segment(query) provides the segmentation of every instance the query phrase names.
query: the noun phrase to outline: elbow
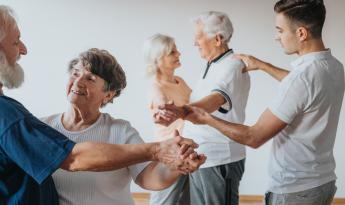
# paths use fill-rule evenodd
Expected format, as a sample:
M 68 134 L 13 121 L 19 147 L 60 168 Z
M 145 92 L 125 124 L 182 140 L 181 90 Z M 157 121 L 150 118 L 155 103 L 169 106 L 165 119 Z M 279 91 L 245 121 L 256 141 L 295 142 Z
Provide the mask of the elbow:
M 141 174 L 138 174 L 140 175 L 136 178 L 135 183 L 142 188 L 145 189 L 153 191 L 160 191 L 169 187 L 177 180 L 165 180 L 160 177 L 159 178 L 155 177 L 156 178 L 150 178 L 152 177 L 145 178 L 145 176 Z
M 62 169 L 67 170 L 65 171 L 75 172 L 80 170 L 80 167 L 76 164 L 78 164 L 75 159 L 71 159 L 74 157 L 72 156 L 68 156 L 66 160 L 64 161 L 60 167 Z
M 256 136 L 255 134 L 256 132 L 249 131 L 247 137 L 248 135 L 248 139 L 249 139 L 246 144 L 248 144 L 246 145 L 254 149 L 258 149 L 264 142 L 261 140 L 260 139 L 257 134 Z
M 152 191 L 160 191 L 165 189 L 171 186 L 173 183 L 169 184 L 162 184 L 148 185 L 138 184 L 141 188 L 146 189 Z
M 262 145 L 264 144 L 264 141 L 260 140 L 257 136 L 256 138 L 255 135 L 251 135 L 250 138 L 250 139 L 247 145 L 250 147 L 254 149 L 258 149 Z
M 167 188 L 171 185 L 174 183 L 169 184 L 160 182 L 153 180 L 148 181 L 144 179 L 143 178 L 143 177 L 139 175 L 135 181 L 136 184 L 142 188 L 147 190 L 154 191 L 159 191 Z
M 86 169 L 82 167 L 79 159 L 71 153 L 66 159 L 60 167 L 61 168 L 65 170 L 70 172 L 74 172 L 86 170 Z
M 257 142 L 252 142 L 248 144 L 248 146 L 254 149 L 258 149 L 262 144 Z
M 151 191 L 160 191 L 165 189 L 171 186 L 172 185 L 168 185 L 164 186 L 157 186 L 152 188 Z
M 74 172 L 81 171 L 85 171 L 89 170 L 89 168 L 85 166 L 88 164 L 83 163 L 83 159 L 82 155 L 85 146 L 86 148 L 88 144 L 87 142 L 84 142 L 82 146 L 81 145 L 80 143 L 76 144 L 70 153 L 60 167 L 61 168 L 67 171 Z

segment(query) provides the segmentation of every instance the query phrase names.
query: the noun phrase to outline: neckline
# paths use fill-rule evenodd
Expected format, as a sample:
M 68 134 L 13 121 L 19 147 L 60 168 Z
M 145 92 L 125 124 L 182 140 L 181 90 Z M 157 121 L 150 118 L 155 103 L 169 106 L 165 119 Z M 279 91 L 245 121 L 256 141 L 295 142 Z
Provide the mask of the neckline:
M 63 113 L 62 112 L 59 116 L 58 124 L 64 132 L 71 134 L 77 134 L 84 133 L 92 129 L 100 123 L 104 115 L 104 113 L 101 113 L 97 120 L 91 125 L 88 127 L 82 130 L 75 131 L 71 131 L 66 129 L 62 122 Z
M 297 66 L 308 60 L 319 59 L 324 59 L 330 56 L 331 56 L 331 51 L 330 49 L 326 49 L 326 50 L 314 52 L 311 52 L 303 55 L 299 57 L 290 64 L 293 66 Z
M 233 50 L 231 49 L 229 49 L 223 53 L 219 55 L 214 59 L 209 62 L 209 64 L 214 63 L 218 61 L 224 56 L 229 53 L 233 53 Z

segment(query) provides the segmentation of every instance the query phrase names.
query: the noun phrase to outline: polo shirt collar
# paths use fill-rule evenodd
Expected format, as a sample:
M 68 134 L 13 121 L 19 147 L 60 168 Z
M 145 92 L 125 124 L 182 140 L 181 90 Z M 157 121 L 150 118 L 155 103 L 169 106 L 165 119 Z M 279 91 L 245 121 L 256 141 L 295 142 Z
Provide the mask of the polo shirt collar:
M 214 63 L 218 61 L 227 54 L 230 53 L 228 54 L 233 53 L 233 50 L 231 49 L 228 50 L 218 56 L 214 59 L 207 63 L 209 64 Z
M 228 50 L 218 56 L 214 59 L 208 62 L 207 61 L 207 66 L 203 76 L 203 78 L 204 80 L 212 63 L 215 63 L 221 59 L 228 54 L 232 54 L 233 52 L 233 50 L 231 49 Z

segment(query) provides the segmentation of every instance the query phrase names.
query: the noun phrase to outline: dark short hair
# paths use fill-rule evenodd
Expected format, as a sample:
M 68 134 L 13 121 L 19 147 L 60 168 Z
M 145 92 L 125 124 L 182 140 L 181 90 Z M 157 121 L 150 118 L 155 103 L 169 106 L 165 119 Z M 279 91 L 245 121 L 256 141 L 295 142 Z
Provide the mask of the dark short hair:
M 111 55 L 108 51 L 95 48 L 92 48 L 88 50 L 79 54 L 79 57 L 74 59 L 70 61 L 68 71 L 71 72 L 75 65 L 81 62 L 83 66 L 85 66 L 92 73 L 104 79 L 105 83 L 104 87 L 104 91 L 115 91 L 115 97 L 120 96 L 121 92 L 126 86 L 126 78 L 125 73 L 120 65 L 117 61 L 114 56 Z
M 322 29 L 325 21 L 326 11 L 323 0 L 279 0 L 275 5 L 273 10 L 277 13 L 283 13 L 287 17 L 294 23 L 295 23 L 299 26 L 304 26 L 308 29 L 311 34 L 312 38 L 321 38 L 322 34 Z

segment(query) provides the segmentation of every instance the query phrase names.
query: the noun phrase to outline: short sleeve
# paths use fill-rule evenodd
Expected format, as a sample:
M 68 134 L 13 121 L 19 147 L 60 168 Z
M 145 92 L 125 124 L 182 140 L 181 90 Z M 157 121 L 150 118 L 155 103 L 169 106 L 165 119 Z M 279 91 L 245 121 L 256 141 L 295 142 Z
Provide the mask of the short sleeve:
M 297 75 L 293 76 L 287 76 L 282 82 L 279 88 L 278 95 L 273 100 L 269 108 L 274 115 L 286 123 L 291 123 L 297 115 L 303 112 L 306 108 L 308 104 L 309 100 L 308 100 L 310 95 L 309 92 L 307 82 L 301 75 Z
M 144 142 L 135 128 L 132 127 L 128 121 L 125 126 L 124 133 L 122 139 L 124 139 L 125 140 L 123 144 L 143 144 Z M 139 163 L 128 167 L 131 175 L 134 181 L 135 181 L 137 177 L 146 167 L 149 163 L 150 162 L 146 162 L 142 163 Z
M 60 133 L 37 119 L 34 117 L 26 117 L 12 124 L 6 131 L 0 139 L 1 141 L 1 147 L 11 160 L 25 172 L 33 178 L 36 182 L 40 184 L 57 169 L 61 166 L 60 165 L 65 159 L 73 148 L 75 144 Z
M 238 76 L 242 74 L 241 71 L 244 66 L 244 65 L 241 61 L 237 60 L 233 60 L 228 64 L 225 65 L 229 67 L 219 76 L 218 80 L 214 81 L 214 83 L 212 86 L 213 89 L 210 91 L 215 92 L 216 92 L 222 95 L 226 101 L 226 103 L 220 107 L 218 111 L 222 113 L 226 113 L 231 110 L 232 106 L 231 96 L 234 95 L 236 82 L 242 76 Z

